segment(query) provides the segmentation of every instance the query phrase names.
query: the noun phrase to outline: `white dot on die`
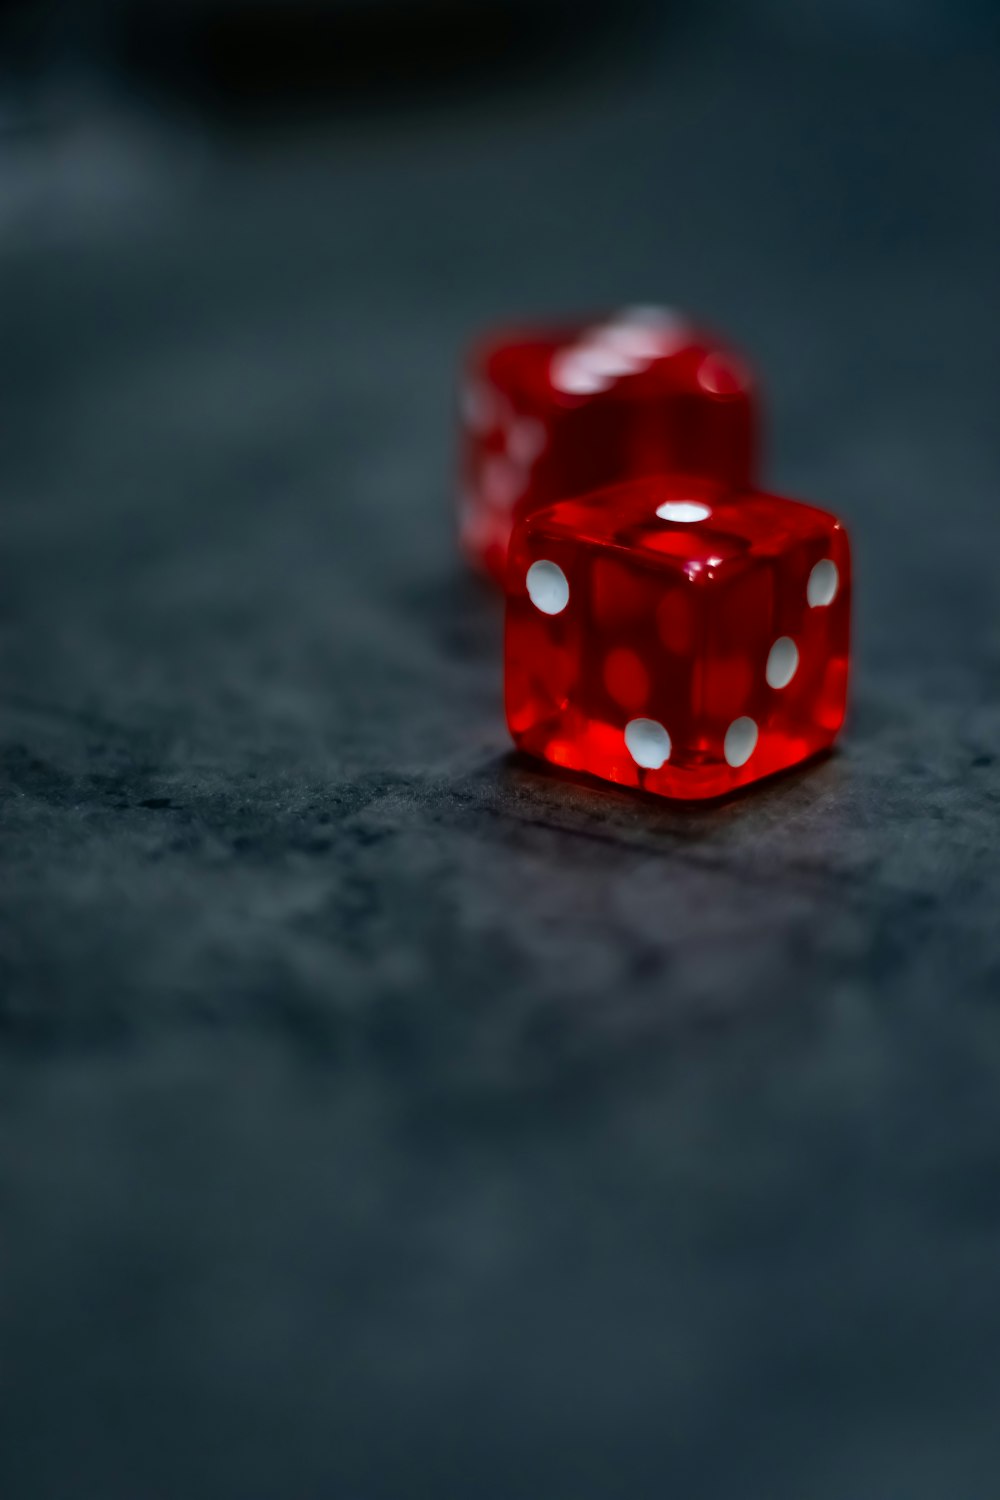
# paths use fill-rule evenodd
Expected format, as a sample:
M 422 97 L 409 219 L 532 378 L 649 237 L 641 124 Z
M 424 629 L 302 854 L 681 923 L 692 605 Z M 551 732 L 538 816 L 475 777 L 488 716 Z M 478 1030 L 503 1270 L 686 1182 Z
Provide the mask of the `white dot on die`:
M 526 476 L 521 468 L 504 457 L 492 456 L 484 462 L 481 473 L 482 487 L 483 493 L 490 505 L 502 510 L 510 509 L 523 492 L 526 481 Z
M 828 606 L 836 596 L 839 585 L 839 573 L 836 565 L 831 559 L 824 559 L 814 565 L 809 577 L 807 587 L 807 600 L 810 608 Z
M 590 395 L 605 390 L 612 382 L 612 377 L 604 368 L 598 368 L 592 361 L 587 347 L 573 347 L 555 352 L 550 363 L 550 379 L 556 389 L 572 395 Z
M 545 448 L 547 439 L 545 428 L 541 422 L 531 418 L 520 418 L 513 421 L 507 434 L 507 450 L 513 460 L 518 464 L 530 467 Z
M 644 718 L 630 720 L 625 729 L 624 736 L 627 749 L 636 764 L 645 769 L 657 770 L 669 759 L 671 752 L 671 740 L 669 734 L 662 724 L 655 720 Z
M 783 635 L 775 641 L 770 650 L 766 666 L 766 680 L 769 686 L 775 689 L 782 689 L 788 685 L 796 673 L 799 662 L 799 655 L 797 647 L 793 639 Z
M 747 717 L 742 717 L 733 721 L 726 733 L 724 744 L 724 755 L 727 762 L 731 767 L 740 768 L 748 761 L 756 746 L 758 738 L 758 729 L 754 719 Z
M 557 615 L 565 609 L 569 599 L 569 584 L 563 571 L 556 563 L 546 560 L 538 560 L 530 566 L 526 575 L 526 585 L 529 597 L 536 608 L 543 613 L 549 615 Z
M 687 523 L 698 522 L 709 518 L 712 510 L 706 505 L 699 502 L 680 501 L 678 502 L 665 502 L 657 507 L 656 514 L 659 518 L 669 521 Z

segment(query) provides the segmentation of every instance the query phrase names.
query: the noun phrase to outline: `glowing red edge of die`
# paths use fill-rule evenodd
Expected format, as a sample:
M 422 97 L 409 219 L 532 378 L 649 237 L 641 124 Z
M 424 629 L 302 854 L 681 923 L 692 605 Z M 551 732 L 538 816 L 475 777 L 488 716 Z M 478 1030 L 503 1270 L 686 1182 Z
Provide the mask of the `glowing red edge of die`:
M 701 473 L 732 486 L 748 486 L 754 482 L 758 447 L 758 399 L 745 358 L 680 314 L 664 308 L 637 308 L 562 326 L 497 330 L 481 336 L 467 353 L 461 389 L 458 524 L 460 546 L 470 563 L 502 583 L 511 529 L 516 518 L 564 497 L 630 478 L 672 470 Z
M 518 748 L 559 766 L 674 799 L 712 799 L 798 764 L 832 747 L 844 720 L 849 670 L 851 579 L 850 545 L 843 524 L 824 510 L 763 492 L 731 491 L 698 477 L 659 476 L 557 503 L 517 521 L 509 550 L 505 639 L 505 696 L 509 729 Z

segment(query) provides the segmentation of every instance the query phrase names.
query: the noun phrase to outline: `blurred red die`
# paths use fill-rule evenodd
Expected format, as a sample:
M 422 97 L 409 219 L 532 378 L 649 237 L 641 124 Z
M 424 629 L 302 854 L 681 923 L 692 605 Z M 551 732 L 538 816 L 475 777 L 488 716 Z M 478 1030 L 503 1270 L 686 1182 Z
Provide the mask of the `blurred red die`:
M 831 746 L 844 719 L 849 661 L 851 566 L 848 538 L 841 523 L 824 511 L 770 494 L 734 491 L 699 478 L 663 476 L 630 482 L 524 515 L 515 526 L 508 563 L 505 681 L 508 724 L 517 746 L 552 763 L 676 799 L 713 798 L 796 764 Z
M 756 459 L 756 403 L 751 378 L 742 360 L 668 309 L 635 308 L 583 326 L 503 332 L 480 340 L 468 358 L 461 394 L 459 533 L 466 556 L 501 581 L 513 519 L 566 496 L 577 495 L 629 478 L 672 471 L 702 474 L 739 489 L 753 484 Z

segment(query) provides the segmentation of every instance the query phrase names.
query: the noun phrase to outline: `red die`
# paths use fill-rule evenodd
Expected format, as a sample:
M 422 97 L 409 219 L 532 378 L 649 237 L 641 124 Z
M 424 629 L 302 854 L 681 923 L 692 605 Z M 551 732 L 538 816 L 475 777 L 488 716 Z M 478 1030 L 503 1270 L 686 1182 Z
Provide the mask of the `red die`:
M 459 529 L 462 546 L 471 561 L 501 580 L 514 518 L 572 495 L 644 475 L 673 471 L 701 474 L 740 489 L 754 483 L 755 405 L 750 380 L 742 361 L 665 309 L 637 308 L 592 325 L 504 334 L 483 340 L 470 354 L 462 396 L 462 443 Z
M 850 615 L 850 551 L 845 529 L 833 516 L 810 506 L 763 493 L 731 491 L 705 480 L 671 476 L 632 481 L 582 498 L 564 500 L 520 519 L 512 536 L 507 577 L 506 700 L 509 728 L 519 747 L 556 764 L 672 798 L 711 798 L 793 765 L 832 745 L 843 720 L 848 674 Z

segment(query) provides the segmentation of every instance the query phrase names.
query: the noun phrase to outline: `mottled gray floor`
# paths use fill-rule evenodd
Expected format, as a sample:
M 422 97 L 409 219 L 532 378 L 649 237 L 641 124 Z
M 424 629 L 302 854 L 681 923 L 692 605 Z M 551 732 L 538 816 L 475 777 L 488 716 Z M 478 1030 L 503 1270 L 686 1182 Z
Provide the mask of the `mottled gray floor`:
M 1000 68 L 996 53 L 717 33 L 709 26 L 542 84 L 385 117 L 346 115 L 304 135 L 221 134 L 114 112 L 53 140 L 11 143 L 0 196 L 2 588 L 0 1043 L 0 1492 L 5 1500 L 424 1500 L 663 1500 L 967 1500 L 1000 1492 L 1000 454 L 998 441 Z M 554 775 L 511 756 L 501 715 L 496 603 L 455 564 L 448 511 L 451 384 L 458 348 L 476 324 L 512 313 L 653 299 L 689 305 L 753 350 L 770 392 L 769 477 L 842 513 L 856 540 L 858 595 L 854 714 L 840 755 L 723 808 L 678 811 Z

